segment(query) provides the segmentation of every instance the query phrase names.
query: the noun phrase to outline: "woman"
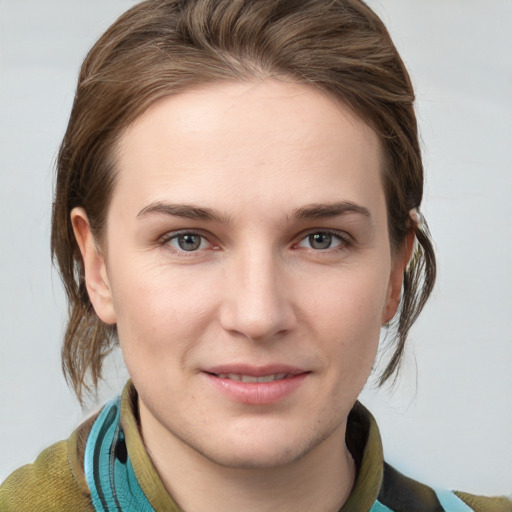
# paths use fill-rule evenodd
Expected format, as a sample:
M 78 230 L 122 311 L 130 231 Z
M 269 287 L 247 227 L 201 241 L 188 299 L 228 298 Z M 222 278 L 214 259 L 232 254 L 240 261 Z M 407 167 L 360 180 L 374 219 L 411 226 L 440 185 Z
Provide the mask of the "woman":
M 509 510 L 510 501 L 437 491 L 405 478 L 382 461 L 379 433 L 371 415 L 356 401 L 374 362 L 381 326 L 396 322 L 396 345 L 380 381 L 390 379 L 398 368 L 408 330 L 428 298 L 435 279 L 435 261 L 425 222 L 420 214 L 423 180 L 410 80 L 382 23 L 360 2 L 231 2 L 149 1 L 135 7 L 113 25 L 94 47 L 83 65 L 71 118 L 60 152 L 51 242 L 70 298 L 70 316 L 63 349 L 64 366 L 79 398 L 99 381 L 103 356 L 119 341 L 131 379 L 121 399 L 107 405 L 64 442 L 44 452 L 33 467 L 22 468 L 3 484 L 0 504 L 8 511 L 20 506 L 41 510 L 216 510 Z

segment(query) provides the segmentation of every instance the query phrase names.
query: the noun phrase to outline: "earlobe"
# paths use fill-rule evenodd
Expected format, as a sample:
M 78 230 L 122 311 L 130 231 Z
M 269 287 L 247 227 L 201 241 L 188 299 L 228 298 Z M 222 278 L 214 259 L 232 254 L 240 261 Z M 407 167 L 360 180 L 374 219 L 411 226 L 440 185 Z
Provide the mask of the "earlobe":
M 404 241 L 402 249 L 393 257 L 392 265 L 388 287 L 386 302 L 383 312 L 382 319 L 382 325 L 389 323 L 395 315 L 398 309 L 401 297 L 401 293 L 404 273 L 413 253 L 415 238 L 415 229 L 411 229 Z
M 98 317 L 104 322 L 108 324 L 115 324 L 117 319 L 113 305 L 112 294 L 108 277 L 105 261 L 91 231 L 87 214 L 84 209 L 76 207 L 71 212 L 71 221 L 75 237 L 81 253 L 84 269 L 86 287 L 89 297 Z

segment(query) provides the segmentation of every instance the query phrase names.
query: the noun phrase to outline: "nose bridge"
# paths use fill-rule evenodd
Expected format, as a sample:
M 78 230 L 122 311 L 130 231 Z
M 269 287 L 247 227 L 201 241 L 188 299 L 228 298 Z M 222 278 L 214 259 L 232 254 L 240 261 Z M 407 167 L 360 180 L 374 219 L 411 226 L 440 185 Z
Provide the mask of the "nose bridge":
M 227 294 L 224 306 L 223 322 L 225 330 L 236 331 L 249 339 L 260 340 L 290 329 L 293 324 L 293 309 L 287 298 L 285 274 L 280 256 L 271 247 L 267 247 L 262 244 L 251 244 L 234 257 L 227 276 Z

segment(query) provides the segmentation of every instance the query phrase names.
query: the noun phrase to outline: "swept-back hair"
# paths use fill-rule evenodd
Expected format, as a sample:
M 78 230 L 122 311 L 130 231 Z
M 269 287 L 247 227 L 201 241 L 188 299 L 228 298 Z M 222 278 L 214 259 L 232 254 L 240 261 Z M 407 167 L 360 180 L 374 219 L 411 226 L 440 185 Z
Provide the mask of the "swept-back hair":
M 367 5 L 358 0 L 148 0 L 137 5 L 120 17 L 95 44 L 83 62 L 68 127 L 59 152 L 52 226 L 52 253 L 61 274 L 68 297 L 69 317 L 62 352 L 63 368 L 79 399 L 83 399 L 84 392 L 94 390 L 100 378 L 103 359 L 117 342 L 115 326 L 104 325 L 96 316 L 86 290 L 83 263 L 71 226 L 70 213 L 75 206 L 84 207 L 94 236 L 101 247 L 104 236 L 106 215 L 116 178 L 115 148 L 124 130 L 156 100 L 195 87 L 223 81 L 243 81 L 273 78 L 311 85 L 325 91 L 348 106 L 378 134 L 383 148 L 383 180 L 387 204 L 391 250 L 398 250 L 411 229 L 415 231 L 417 241 L 415 252 L 405 273 L 400 308 L 391 326 L 394 341 L 392 354 L 380 379 L 381 384 L 391 377 L 399 366 L 408 332 L 431 292 L 435 279 L 435 256 L 426 223 L 411 223 L 410 210 L 420 206 L 423 192 L 423 170 L 414 109 L 414 93 L 408 73 L 383 23 Z

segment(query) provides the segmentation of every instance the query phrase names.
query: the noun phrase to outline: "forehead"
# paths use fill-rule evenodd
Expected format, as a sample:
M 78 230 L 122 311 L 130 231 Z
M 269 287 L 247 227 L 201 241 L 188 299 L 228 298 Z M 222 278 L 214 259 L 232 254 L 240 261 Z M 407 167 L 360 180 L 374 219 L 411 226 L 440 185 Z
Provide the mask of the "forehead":
M 371 202 L 382 196 L 380 144 L 377 135 L 347 107 L 320 90 L 306 85 L 269 80 L 255 83 L 223 83 L 160 99 L 128 128 L 121 138 L 117 151 L 117 169 L 119 174 L 113 201 L 123 202 L 127 197 L 142 204 L 157 200 L 208 202 L 212 200 L 229 202 L 231 207 L 257 196 L 259 204 L 274 208 L 292 202 L 296 208 L 306 203 L 346 200 Z

